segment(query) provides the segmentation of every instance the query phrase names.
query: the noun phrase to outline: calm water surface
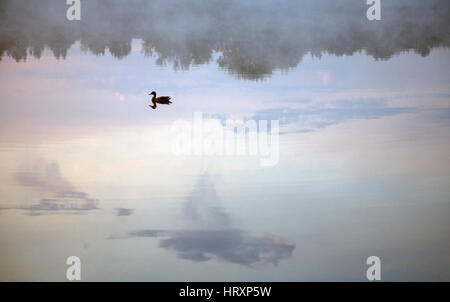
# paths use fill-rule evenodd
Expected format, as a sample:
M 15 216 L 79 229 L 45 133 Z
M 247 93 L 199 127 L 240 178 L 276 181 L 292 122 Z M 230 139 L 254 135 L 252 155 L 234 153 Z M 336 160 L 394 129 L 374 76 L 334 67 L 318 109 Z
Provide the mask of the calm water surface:
M 76 24 L 66 21 L 64 1 L 48 1 L 45 10 L 33 1 L 5 1 L 0 7 L 0 193 L 0 281 L 65 281 L 66 258 L 72 254 L 81 258 L 83 281 L 366 281 L 366 257 L 376 255 L 382 259 L 382 281 L 450 280 L 450 52 L 449 1 L 400 1 L 385 6 L 383 20 L 375 25 L 365 19 L 365 2 L 342 1 L 266 2 L 259 4 L 248 2 L 187 1 L 182 4 L 134 1 L 126 5 L 117 0 L 106 8 L 105 1 L 90 1 L 83 9 L 82 21 Z M 177 156 L 172 153 L 173 123 L 180 119 L 192 121 L 195 111 L 211 118 L 230 119 L 280 120 L 279 162 L 271 167 L 261 167 L 258 156 Z M 149 108 L 151 90 L 173 97 L 173 105 Z

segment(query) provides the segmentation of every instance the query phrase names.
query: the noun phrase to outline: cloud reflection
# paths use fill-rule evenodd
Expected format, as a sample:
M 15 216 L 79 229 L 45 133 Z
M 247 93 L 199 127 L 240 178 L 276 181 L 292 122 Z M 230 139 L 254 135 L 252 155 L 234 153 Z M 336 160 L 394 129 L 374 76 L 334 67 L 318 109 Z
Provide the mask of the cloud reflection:
M 254 236 L 245 231 L 233 227 L 229 215 L 219 206 L 220 200 L 216 193 L 212 179 L 209 174 L 204 174 L 200 178 L 183 206 L 183 216 L 194 228 L 182 230 L 170 230 L 144 229 L 132 231 L 125 236 L 112 236 L 108 239 L 115 239 L 127 237 L 142 237 L 159 238 L 159 247 L 175 252 L 179 258 L 199 262 L 214 260 L 229 262 L 251 267 L 258 263 L 270 263 L 277 265 L 281 260 L 290 258 L 295 248 L 295 244 L 287 243 L 281 236 L 269 235 L 260 237 Z
M 181 231 L 153 230 L 142 230 L 130 232 L 129 235 L 135 237 L 156 237 L 160 238 L 159 246 L 176 252 L 178 257 L 183 259 L 190 260 L 197 262 L 207 261 L 213 259 L 240 264 L 247 266 L 251 266 L 258 262 L 265 262 L 277 265 L 280 260 L 290 258 L 296 245 L 287 243 L 280 237 L 276 236 L 271 236 L 255 237 L 241 230 L 233 229 L 223 229 L 221 230 L 185 230 Z
M 41 159 L 33 163 L 31 167 L 27 166 L 22 169 L 21 172 L 16 173 L 16 180 L 19 185 L 33 188 L 39 194 L 43 194 L 48 197 L 40 199 L 39 203 L 28 205 L 20 205 L 9 207 L 2 207 L 1 210 L 10 210 L 14 209 L 25 210 L 29 210 L 31 216 L 54 213 L 75 214 L 80 214 L 89 211 L 98 209 L 98 199 L 92 198 L 85 192 L 79 191 L 61 174 L 58 162 L 48 162 Z
M 362 99 L 358 100 L 340 100 L 329 103 L 313 104 L 300 108 L 282 107 L 259 110 L 249 119 L 258 120 L 279 120 L 281 125 L 289 125 L 294 124 L 301 128 L 295 130 L 285 131 L 280 134 L 284 134 L 294 132 L 308 132 L 354 119 L 376 119 L 384 117 L 416 112 L 417 109 L 410 107 L 391 107 L 385 100 L 377 99 Z
M 116 208 L 116 216 L 129 216 L 133 214 L 134 212 L 134 210 L 133 209 L 121 208 Z

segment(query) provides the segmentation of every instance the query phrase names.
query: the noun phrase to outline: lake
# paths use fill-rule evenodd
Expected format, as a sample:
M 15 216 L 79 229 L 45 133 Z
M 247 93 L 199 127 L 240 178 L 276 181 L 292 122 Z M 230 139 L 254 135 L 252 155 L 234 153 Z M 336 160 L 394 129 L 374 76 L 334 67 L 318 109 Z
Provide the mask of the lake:
M 68 256 L 81 258 L 81 281 L 366 281 L 367 257 L 374 256 L 381 258 L 382 281 L 450 281 L 450 14 L 449 1 L 383 1 L 381 21 L 367 21 L 365 1 L 164 1 L 82 1 L 81 21 L 67 21 L 65 1 L 38 1 L 2 1 L 0 8 L 0 281 L 65 281 Z M 255 122 L 255 131 L 242 130 L 249 138 L 256 130 L 254 152 L 250 149 L 251 141 L 243 141 L 242 151 L 208 153 L 203 142 L 207 140 L 222 149 L 231 142 L 219 140 L 217 135 L 229 121 Z M 171 97 L 172 104 L 151 109 L 151 92 Z M 173 143 L 183 138 L 188 152 L 175 152 Z M 196 136 L 198 117 L 202 117 L 203 127 Z M 267 121 L 268 128 L 261 131 L 260 121 Z M 270 164 L 261 164 L 266 157 L 271 157 Z

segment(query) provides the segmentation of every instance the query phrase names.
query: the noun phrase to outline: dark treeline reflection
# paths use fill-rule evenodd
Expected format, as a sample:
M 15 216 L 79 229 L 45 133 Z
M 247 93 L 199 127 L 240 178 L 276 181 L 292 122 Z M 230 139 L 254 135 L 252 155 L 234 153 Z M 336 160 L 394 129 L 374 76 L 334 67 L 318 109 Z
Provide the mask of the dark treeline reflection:
M 209 63 L 216 51 L 219 55 L 218 65 L 233 74 L 246 79 L 260 79 L 271 74 L 275 70 L 284 70 L 297 66 L 305 54 L 320 56 L 325 53 L 337 55 L 349 55 L 362 50 L 377 59 L 387 59 L 398 52 L 412 50 L 425 56 L 434 47 L 442 46 L 449 47 L 450 12 L 448 0 L 402 0 L 382 2 L 382 21 L 367 21 L 366 16 L 367 5 L 365 0 L 324 0 L 288 1 L 278 0 L 256 1 L 234 0 L 127 0 L 96 0 L 82 1 L 81 21 L 67 21 L 66 15 L 67 6 L 63 0 L 24 0 L 20 1 L 2 0 L 0 4 L 0 56 L 8 55 L 18 61 L 27 59 L 28 54 L 39 58 L 45 48 L 49 48 L 57 58 L 65 58 L 67 51 L 76 41 L 80 41 L 82 48 L 102 56 L 108 49 L 115 58 L 123 58 L 131 52 L 131 41 L 136 38 L 143 40 L 143 52 L 147 55 L 156 55 L 158 64 L 171 64 L 176 69 L 188 69 L 191 65 Z

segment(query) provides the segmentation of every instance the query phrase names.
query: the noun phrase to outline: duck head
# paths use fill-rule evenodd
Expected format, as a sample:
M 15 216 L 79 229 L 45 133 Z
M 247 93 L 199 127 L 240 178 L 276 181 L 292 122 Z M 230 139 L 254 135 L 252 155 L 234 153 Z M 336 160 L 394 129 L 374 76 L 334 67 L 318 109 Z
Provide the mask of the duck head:
M 156 92 L 154 91 L 153 91 L 148 95 L 152 95 L 156 96 Z

